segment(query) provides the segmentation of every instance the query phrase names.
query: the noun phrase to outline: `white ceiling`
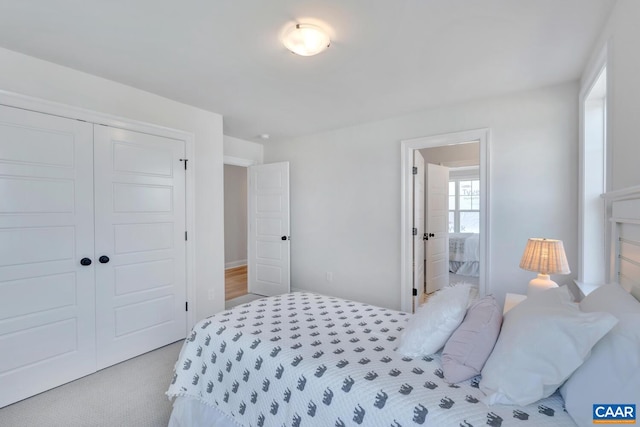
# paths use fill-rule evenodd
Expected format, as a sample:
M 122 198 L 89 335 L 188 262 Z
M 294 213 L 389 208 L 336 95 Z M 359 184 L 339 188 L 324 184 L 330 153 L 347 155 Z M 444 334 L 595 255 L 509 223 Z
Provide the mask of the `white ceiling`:
M 533 88 L 577 79 L 615 0 L 175 0 L 0 0 L 0 46 L 140 88 L 223 115 L 225 134 L 258 142 L 257 134 L 268 133 L 277 140 L 404 114 L 436 106 Z M 287 23 L 305 21 L 308 17 L 325 23 L 333 34 L 331 48 L 316 57 L 299 57 L 288 52 L 279 41 L 279 33 Z

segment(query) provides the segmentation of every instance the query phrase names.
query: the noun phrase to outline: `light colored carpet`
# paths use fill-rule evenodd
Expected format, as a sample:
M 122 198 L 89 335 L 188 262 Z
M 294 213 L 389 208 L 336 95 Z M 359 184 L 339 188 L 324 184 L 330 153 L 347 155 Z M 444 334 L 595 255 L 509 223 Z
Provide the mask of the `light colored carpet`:
M 167 426 L 172 406 L 165 393 L 172 378 L 173 367 L 178 357 L 183 341 L 175 343 L 118 364 L 72 382 L 0 409 L 0 426 L 13 427 L 92 427 L 107 426 L 130 427 L 146 427 Z
M 264 296 L 255 294 L 246 294 L 239 297 L 235 298 L 234 298 L 225 302 L 225 309 L 229 309 L 237 306 L 240 305 L 248 303 L 257 299 L 264 298 Z

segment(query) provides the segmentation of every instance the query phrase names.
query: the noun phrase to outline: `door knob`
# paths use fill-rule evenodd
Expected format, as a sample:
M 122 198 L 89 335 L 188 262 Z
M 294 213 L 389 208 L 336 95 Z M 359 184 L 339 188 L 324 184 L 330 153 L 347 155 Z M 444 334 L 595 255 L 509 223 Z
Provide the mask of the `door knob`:
M 88 266 L 92 264 L 92 260 L 90 258 L 86 258 L 86 257 L 80 260 L 80 264 L 84 266 Z
M 428 237 L 435 237 L 435 234 L 433 233 L 429 233 Z
M 282 235 L 281 240 L 285 241 L 289 239 L 289 237 L 287 236 L 283 236 Z
M 109 262 L 110 260 L 110 258 L 108 256 L 104 255 L 99 258 L 99 262 L 104 264 Z

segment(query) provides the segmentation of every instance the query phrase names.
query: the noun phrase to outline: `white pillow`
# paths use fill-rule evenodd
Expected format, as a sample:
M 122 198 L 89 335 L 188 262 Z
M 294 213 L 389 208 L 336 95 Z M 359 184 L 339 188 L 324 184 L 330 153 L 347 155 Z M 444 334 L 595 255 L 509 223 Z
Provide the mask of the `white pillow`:
M 470 284 L 461 284 L 450 287 L 446 287 L 440 290 L 423 305 L 419 307 L 409 321 L 400 339 L 397 351 L 403 355 L 411 357 L 418 357 L 435 353 L 442 348 L 452 334 L 462 321 L 466 313 L 470 291 Z
M 640 303 L 628 292 L 620 285 L 616 283 L 612 283 L 599 286 L 582 300 L 579 305 L 581 310 L 585 312 L 607 312 L 615 315 L 623 313 L 640 313 Z
M 567 411 L 578 425 L 591 425 L 593 418 L 592 408 L 594 404 L 634 404 L 640 408 L 640 313 L 628 313 L 620 315 L 618 324 L 595 345 L 589 358 L 577 369 L 560 389 L 565 402 L 565 407 Z
M 581 310 L 586 312 L 601 311 L 609 312 L 619 319 L 619 323 L 594 346 L 591 356 L 577 369 L 560 389 L 567 411 L 578 425 L 592 425 L 592 404 L 634 404 L 640 408 L 640 304 L 618 284 L 609 284 L 599 288 L 587 296 L 580 304 Z
M 566 285 L 532 295 L 506 313 L 500 335 L 493 351 L 482 370 L 481 390 L 487 395 L 486 404 L 514 404 L 524 406 L 550 395 L 580 366 L 589 355 L 592 347 L 608 332 L 615 326 L 617 320 L 613 315 L 606 313 L 583 313 L 573 301 L 571 295 Z

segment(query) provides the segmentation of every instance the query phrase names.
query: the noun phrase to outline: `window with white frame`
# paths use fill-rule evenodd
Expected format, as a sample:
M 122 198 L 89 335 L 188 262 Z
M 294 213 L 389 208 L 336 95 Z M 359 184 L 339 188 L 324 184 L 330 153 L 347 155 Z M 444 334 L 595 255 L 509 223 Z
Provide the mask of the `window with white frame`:
M 479 233 L 480 211 L 480 180 L 467 178 L 454 178 L 452 177 L 449 182 L 449 233 Z
M 607 152 L 607 124 L 606 117 L 607 95 L 607 71 L 605 62 L 582 97 L 581 174 L 581 197 L 580 210 L 581 218 L 580 241 L 581 242 L 578 273 L 578 282 L 589 283 L 606 283 L 606 221 L 605 204 L 601 196 L 611 186 L 607 182 L 608 169 Z

